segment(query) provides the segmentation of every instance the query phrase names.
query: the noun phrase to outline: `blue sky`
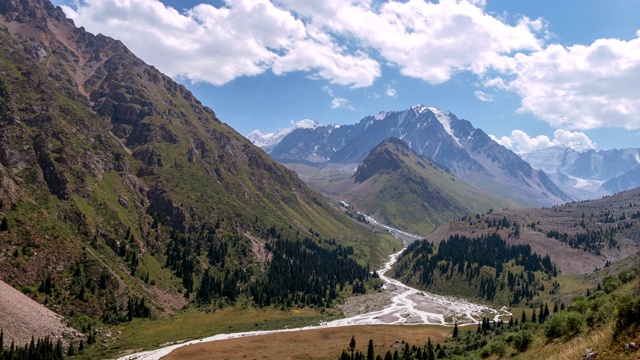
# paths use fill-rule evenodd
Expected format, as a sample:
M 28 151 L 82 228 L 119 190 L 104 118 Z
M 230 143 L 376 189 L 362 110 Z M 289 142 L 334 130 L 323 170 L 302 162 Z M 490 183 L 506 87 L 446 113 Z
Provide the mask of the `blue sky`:
M 212 108 L 222 120 L 244 135 L 255 129 L 270 132 L 308 118 L 324 124 L 352 124 L 365 116 L 384 111 L 406 109 L 418 103 L 447 110 L 469 121 L 518 153 L 556 145 L 602 149 L 640 147 L 640 16 L 640 0 L 590 0 L 536 1 L 490 0 L 458 1 L 304 0 L 187 0 L 55 0 L 77 24 L 94 33 L 102 33 L 123 41 L 136 55 L 187 86 L 206 105 Z

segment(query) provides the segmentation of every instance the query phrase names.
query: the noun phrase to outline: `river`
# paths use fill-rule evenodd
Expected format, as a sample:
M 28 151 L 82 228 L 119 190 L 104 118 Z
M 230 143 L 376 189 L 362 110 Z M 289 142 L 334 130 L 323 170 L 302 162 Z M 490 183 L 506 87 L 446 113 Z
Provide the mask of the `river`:
M 511 315 L 506 308 L 497 310 L 481 305 L 472 303 L 465 300 L 431 294 L 408 286 L 394 279 L 387 277 L 386 274 L 397 260 L 403 250 L 391 255 L 389 259 L 381 269 L 377 271 L 384 283 L 383 290 L 391 298 L 391 302 L 382 309 L 328 322 L 323 322 L 318 325 L 299 328 L 263 331 L 255 331 L 226 334 L 220 334 L 206 338 L 173 345 L 150 351 L 132 354 L 119 358 L 119 360 L 157 360 L 179 347 L 205 342 L 286 332 L 311 330 L 315 329 L 346 326 L 383 324 L 390 325 L 413 325 L 428 324 L 451 325 L 455 323 L 464 324 L 475 324 L 485 317 L 495 320 L 504 315 Z M 414 240 L 417 236 L 382 226 L 391 232 L 399 232 L 406 242 L 409 238 Z

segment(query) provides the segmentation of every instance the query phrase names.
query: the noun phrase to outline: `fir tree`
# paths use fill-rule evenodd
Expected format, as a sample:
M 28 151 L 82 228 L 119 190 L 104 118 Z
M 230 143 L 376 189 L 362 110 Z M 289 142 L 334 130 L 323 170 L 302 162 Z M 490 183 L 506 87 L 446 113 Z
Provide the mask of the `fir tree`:
M 457 322 L 454 324 L 453 335 L 452 333 L 452 338 L 457 339 L 459 334 L 459 332 Z
M 8 222 L 6 216 L 4 216 L 0 224 L 0 231 L 5 231 L 9 230 Z
M 370 339 L 368 344 L 367 355 L 367 360 L 374 360 L 375 356 L 373 340 L 371 339 Z

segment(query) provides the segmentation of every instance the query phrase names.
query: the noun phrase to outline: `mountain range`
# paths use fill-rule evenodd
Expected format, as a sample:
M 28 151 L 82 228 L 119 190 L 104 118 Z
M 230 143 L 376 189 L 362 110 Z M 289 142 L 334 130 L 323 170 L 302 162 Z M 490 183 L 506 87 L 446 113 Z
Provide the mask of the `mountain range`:
M 542 170 L 566 193 L 580 200 L 592 199 L 635 188 L 640 187 L 640 149 L 621 149 L 577 151 L 571 148 L 551 147 L 520 155 L 523 159 L 531 164 L 534 168 Z
M 469 121 L 456 118 L 454 114 L 431 107 L 417 105 L 405 110 L 382 112 L 374 116 L 368 116 L 352 125 L 327 125 L 295 129 L 287 135 L 276 145 L 270 148 L 270 156 L 290 167 L 294 164 L 304 164 L 326 169 L 329 164 L 349 164 L 353 168 L 363 161 L 370 151 L 386 138 L 393 137 L 401 139 L 418 154 L 428 158 L 460 179 L 480 189 L 487 191 L 525 206 L 545 206 L 558 204 L 571 200 L 543 172 L 534 169 L 517 155 L 491 139 L 484 131 L 473 127 Z

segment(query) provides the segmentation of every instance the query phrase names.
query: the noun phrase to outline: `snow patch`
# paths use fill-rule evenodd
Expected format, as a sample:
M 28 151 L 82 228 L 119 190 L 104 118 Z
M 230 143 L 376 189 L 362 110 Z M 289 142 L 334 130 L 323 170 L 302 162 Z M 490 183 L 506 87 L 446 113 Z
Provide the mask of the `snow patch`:
M 583 189 L 596 189 L 600 187 L 604 182 L 602 181 L 587 179 L 578 178 L 573 176 L 567 176 L 576 182 L 577 183 L 573 186 L 576 188 Z
M 292 127 L 286 128 L 282 128 L 270 133 L 259 130 L 253 130 L 245 137 L 255 145 L 261 148 L 268 148 L 273 147 L 279 143 L 283 138 L 295 130 L 300 128 L 305 129 L 314 129 L 324 125 L 312 120 L 307 119 L 296 122 Z
M 434 114 L 437 120 L 441 123 L 445 130 L 454 140 L 457 144 L 461 146 L 459 139 L 455 136 L 451 128 L 451 113 L 432 107 L 427 108 Z
M 375 116 L 374 117 L 375 120 L 382 120 L 388 116 L 389 112 L 385 112 L 383 111 L 381 112 Z

